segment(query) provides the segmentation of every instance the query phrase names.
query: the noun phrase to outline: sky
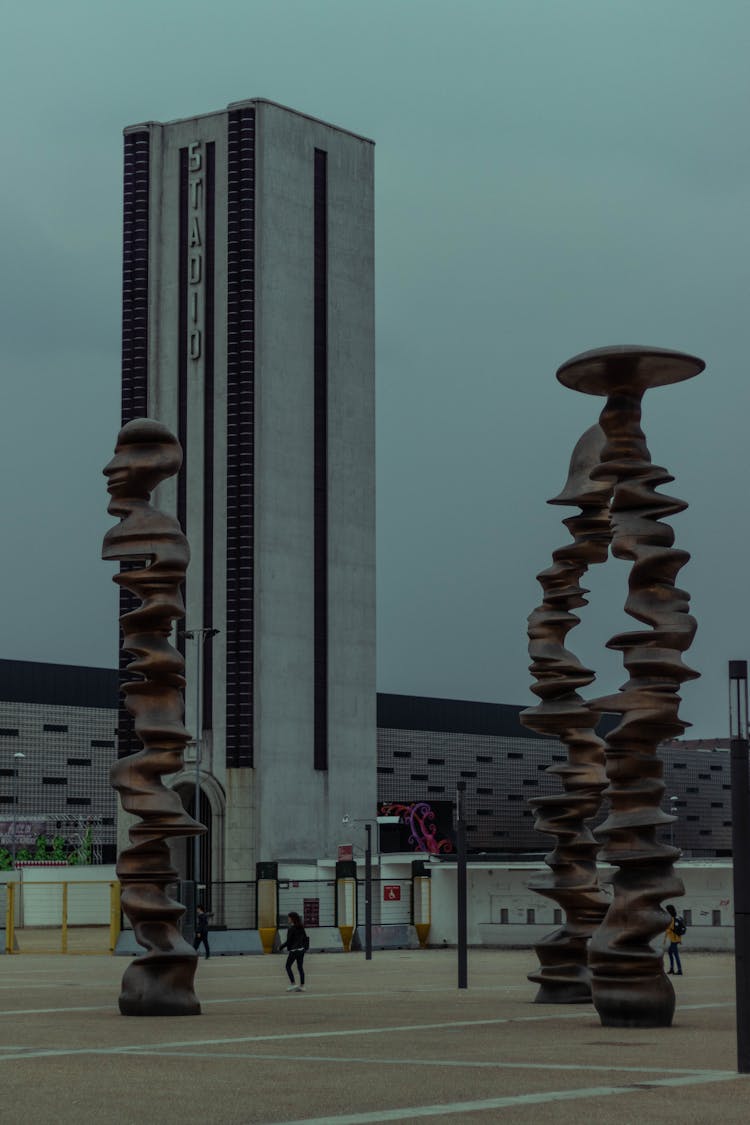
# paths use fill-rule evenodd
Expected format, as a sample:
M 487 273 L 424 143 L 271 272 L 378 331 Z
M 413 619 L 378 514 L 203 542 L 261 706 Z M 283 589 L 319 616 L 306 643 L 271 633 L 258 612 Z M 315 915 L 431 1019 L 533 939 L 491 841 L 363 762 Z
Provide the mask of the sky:
M 574 513 L 544 503 L 562 489 L 574 441 L 597 417 L 603 401 L 565 389 L 554 379 L 557 366 L 582 350 L 612 344 L 645 344 L 691 352 L 706 360 L 706 372 L 689 382 L 647 392 L 643 423 L 652 457 L 676 477 L 666 490 L 691 505 L 673 520 L 677 544 L 693 556 L 677 582 L 690 592 L 699 632 L 686 659 L 702 676 L 683 688 L 682 714 L 695 738 L 726 735 L 726 661 L 748 658 L 748 369 L 750 17 L 744 0 L 313 0 L 41 0 L 24 5 L 2 0 L 0 238 L 1 462 L 0 657 L 113 667 L 117 654 L 116 591 L 99 551 L 110 520 L 102 472 L 119 427 L 122 128 L 132 123 L 192 116 L 250 97 L 266 97 L 376 140 L 378 688 L 383 691 L 530 705 L 525 619 L 541 598 L 535 576 L 569 538 L 559 519 Z M 628 564 L 612 560 L 589 575 L 590 603 L 568 645 L 600 675 L 591 695 L 613 691 L 626 680 L 619 655 L 603 648 L 609 635 L 635 624 L 623 614 Z

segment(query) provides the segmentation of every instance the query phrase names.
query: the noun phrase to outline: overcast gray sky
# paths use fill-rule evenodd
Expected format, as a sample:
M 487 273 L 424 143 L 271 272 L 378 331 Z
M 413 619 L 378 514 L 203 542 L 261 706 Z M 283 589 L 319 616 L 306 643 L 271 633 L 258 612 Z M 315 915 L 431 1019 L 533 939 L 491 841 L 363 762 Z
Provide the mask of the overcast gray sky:
M 167 120 L 222 108 L 235 99 L 264 96 L 374 138 L 376 142 L 379 690 L 516 703 L 530 703 L 525 617 L 540 599 L 535 576 L 568 535 L 558 521 L 569 512 L 544 505 L 562 487 L 573 442 L 598 416 L 600 400 L 563 389 L 553 375 L 560 362 L 587 348 L 616 343 L 644 343 L 694 352 L 708 361 L 702 377 L 648 394 L 643 421 L 653 458 L 677 477 L 668 491 L 689 501 L 689 511 L 673 519 L 678 543 L 694 555 L 678 580 L 691 594 L 700 629 L 687 659 L 703 676 L 684 690 L 683 714 L 700 737 L 726 734 L 726 661 L 748 656 L 748 371 L 750 8 L 746 0 L 329 0 L 41 0 L 25 5 L 3 0 L 0 81 L 3 108 L 0 303 L 3 406 L 0 428 L 2 513 L 0 656 L 109 666 L 117 659 L 116 606 L 110 568 L 99 561 L 102 534 L 110 524 L 101 472 L 118 430 L 122 127 L 146 119 Z M 613 561 L 591 577 L 592 603 L 570 646 L 599 670 L 602 693 L 624 682 L 619 656 L 602 651 L 606 638 L 625 625 L 626 564 Z

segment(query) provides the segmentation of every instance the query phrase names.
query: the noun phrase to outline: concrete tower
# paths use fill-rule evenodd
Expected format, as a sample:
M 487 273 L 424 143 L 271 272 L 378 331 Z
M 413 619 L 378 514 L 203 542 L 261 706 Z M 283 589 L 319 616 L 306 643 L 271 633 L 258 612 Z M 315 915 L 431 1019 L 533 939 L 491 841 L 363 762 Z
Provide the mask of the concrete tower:
M 164 486 L 157 503 L 177 513 L 193 549 L 185 592 L 187 629 L 217 628 L 216 638 L 183 642 L 187 662 L 186 725 L 195 733 L 200 709 L 202 817 L 211 823 L 198 874 L 202 881 L 252 878 L 255 862 L 328 856 L 339 841 L 342 816 L 371 817 L 376 803 L 374 551 L 374 373 L 373 146 L 370 141 L 261 98 L 230 105 L 227 110 L 164 124 L 150 122 L 125 129 L 122 421 L 147 414 L 167 424 L 179 436 L 186 457 L 179 479 Z M 173 780 L 192 809 L 195 763 Z M 137 748 L 127 715 L 120 720 L 120 754 Z M 184 851 L 179 865 L 192 876 L 192 857 Z M 200 703 L 197 678 L 200 647 L 202 659 Z

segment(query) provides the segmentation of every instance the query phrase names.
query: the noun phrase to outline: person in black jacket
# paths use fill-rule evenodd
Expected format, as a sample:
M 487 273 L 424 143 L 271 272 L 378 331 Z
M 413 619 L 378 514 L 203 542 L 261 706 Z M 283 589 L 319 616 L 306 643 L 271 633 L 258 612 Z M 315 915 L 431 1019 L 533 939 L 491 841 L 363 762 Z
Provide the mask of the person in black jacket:
M 309 940 L 299 914 L 291 911 L 288 915 L 289 926 L 285 942 L 280 945 L 279 950 L 287 949 L 288 954 L 285 967 L 290 983 L 287 991 L 304 991 L 305 977 L 303 965 L 304 955 L 309 946 Z M 296 984 L 293 972 L 295 961 L 298 968 L 300 981 L 299 985 Z
M 203 905 L 198 905 L 196 909 L 196 919 L 194 943 L 194 948 L 196 951 L 202 942 L 205 948 L 205 959 L 210 958 L 210 950 L 208 940 L 208 921 L 211 914 L 206 912 Z

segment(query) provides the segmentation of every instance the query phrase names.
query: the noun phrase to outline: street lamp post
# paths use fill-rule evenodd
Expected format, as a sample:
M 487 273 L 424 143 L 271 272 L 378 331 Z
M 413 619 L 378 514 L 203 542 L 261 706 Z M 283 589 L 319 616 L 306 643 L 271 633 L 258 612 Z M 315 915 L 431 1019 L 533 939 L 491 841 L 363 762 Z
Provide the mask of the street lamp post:
M 26 757 L 21 751 L 16 751 L 13 756 L 14 761 L 12 795 L 12 869 L 15 870 L 16 862 L 17 845 L 16 834 L 18 776 L 19 765 L 17 764 Z
M 467 867 L 466 826 L 464 812 L 464 795 L 467 783 L 459 781 L 456 786 L 456 832 L 457 854 L 457 915 L 458 989 L 467 989 Z
M 750 870 L 747 859 L 750 849 L 750 772 L 748 758 L 748 676 L 746 661 L 729 661 L 729 715 L 732 817 L 732 849 L 733 871 L 737 1054 L 739 1073 L 750 1073 Z
M 194 629 L 185 630 L 183 634 L 186 640 L 197 640 L 195 681 L 196 685 L 195 752 L 194 809 L 194 819 L 200 823 L 200 798 L 201 790 L 200 775 L 202 740 L 203 664 L 203 653 L 205 641 L 218 634 L 219 630 L 211 627 L 203 627 Z M 200 835 L 194 835 L 193 869 L 193 874 L 196 887 L 196 904 L 198 900 L 197 892 L 200 881 Z
M 367 838 L 365 860 L 365 960 L 372 960 L 372 826 L 371 821 L 366 821 L 365 826 Z
M 401 823 L 400 816 L 379 816 L 371 820 L 361 820 L 353 819 L 347 814 L 342 819 L 343 825 L 356 824 L 364 824 L 366 833 L 365 864 L 365 960 L 372 960 L 372 828 L 374 822 L 378 825 Z M 378 829 L 378 861 L 380 861 L 379 834 Z

